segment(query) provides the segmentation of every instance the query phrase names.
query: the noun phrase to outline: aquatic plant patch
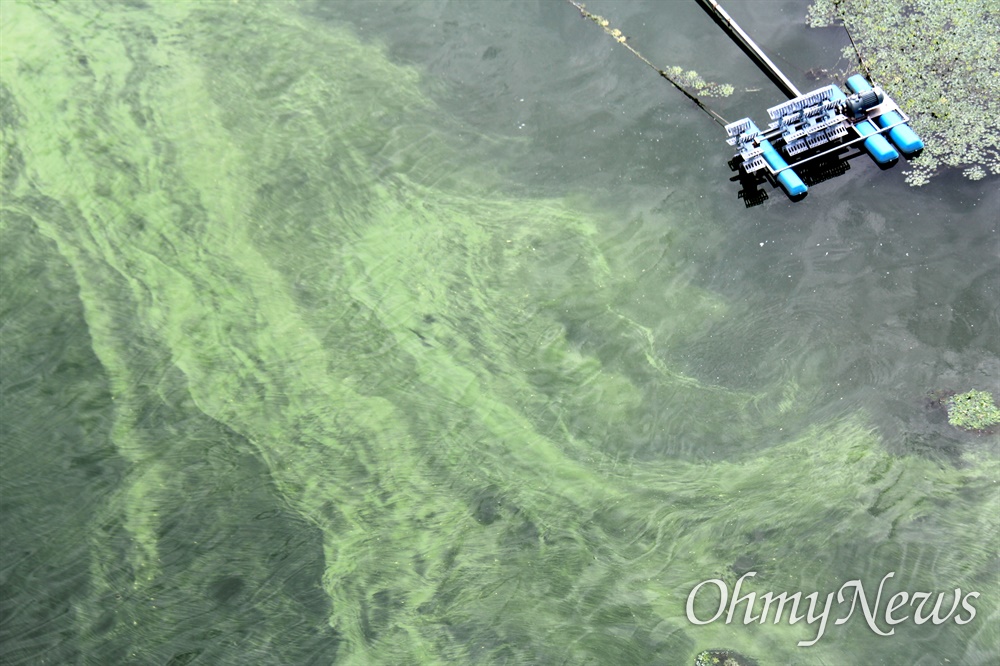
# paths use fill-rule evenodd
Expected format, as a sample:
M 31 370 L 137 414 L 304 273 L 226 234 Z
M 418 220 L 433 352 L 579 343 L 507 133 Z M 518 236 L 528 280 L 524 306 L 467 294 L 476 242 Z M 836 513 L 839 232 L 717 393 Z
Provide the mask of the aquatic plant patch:
M 927 143 L 923 153 L 909 164 L 906 180 L 913 185 L 922 185 L 946 169 L 958 169 L 972 181 L 1000 173 L 1000 75 L 995 64 L 1000 60 L 1000 5 L 994 0 L 878 0 L 818 0 L 810 6 L 807 21 L 814 27 L 844 24 L 848 27 L 875 82 L 883 87 L 911 115 L 913 128 Z M 846 45 L 843 57 L 856 62 L 853 48 Z

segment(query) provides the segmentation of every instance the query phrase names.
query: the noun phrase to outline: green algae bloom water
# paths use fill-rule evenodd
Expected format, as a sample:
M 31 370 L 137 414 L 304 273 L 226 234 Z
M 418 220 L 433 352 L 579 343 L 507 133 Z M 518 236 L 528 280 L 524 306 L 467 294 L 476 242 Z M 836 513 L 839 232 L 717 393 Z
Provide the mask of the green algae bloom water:
M 706 650 L 730 650 L 765 664 L 992 663 L 1000 656 L 997 495 L 1000 466 L 994 440 L 951 431 L 919 402 L 926 390 L 1000 379 L 989 220 L 953 201 L 925 205 L 944 216 L 968 212 L 970 240 L 939 239 L 939 224 L 896 233 L 892 197 L 861 211 L 819 196 L 811 227 L 782 207 L 748 224 L 736 199 L 710 203 L 685 171 L 693 154 L 711 154 L 693 129 L 706 120 L 678 99 L 667 116 L 656 116 L 662 98 L 636 96 L 622 121 L 604 107 L 629 64 L 581 61 L 567 81 L 532 78 L 537 34 L 573 34 L 567 62 L 606 43 L 566 8 L 549 3 L 486 11 L 440 3 L 296 4 L 240 1 L 192 3 L 1 3 L 2 251 L 0 661 L 11 664 L 690 664 Z M 860 580 L 875 619 L 838 605 L 820 628 L 818 607 L 798 621 L 742 606 L 717 618 L 721 594 L 816 593 L 820 602 Z M 913 604 L 886 618 L 889 596 L 945 593 L 934 621 Z M 528 53 L 503 75 L 487 68 L 510 57 L 517 43 Z M 552 91 L 528 112 L 517 86 Z M 667 127 L 676 134 L 674 162 L 660 163 Z M 657 143 L 656 151 L 622 156 L 622 142 Z M 417 24 L 425 36 L 406 44 L 394 38 Z M 947 320 L 925 314 L 931 302 L 947 308 Z M 436 29 L 456 51 L 434 51 Z M 664 173 L 678 178 L 663 196 Z

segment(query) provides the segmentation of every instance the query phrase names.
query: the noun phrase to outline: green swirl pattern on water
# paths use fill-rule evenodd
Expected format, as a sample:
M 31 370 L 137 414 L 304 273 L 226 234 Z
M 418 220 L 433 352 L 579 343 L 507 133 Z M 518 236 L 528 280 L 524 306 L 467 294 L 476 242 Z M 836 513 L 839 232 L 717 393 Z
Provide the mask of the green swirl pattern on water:
M 968 456 L 963 468 L 888 456 L 861 414 L 805 427 L 818 390 L 787 381 L 750 393 L 707 384 L 672 367 L 653 329 L 619 303 L 637 275 L 602 252 L 598 215 L 566 201 L 507 197 L 490 156 L 500 138 L 463 135 L 438 113 L 414 70 L 391 63 L 379 48 L 335 27 L 305 25 L 279 3 L 127 5 L 3 4 L 3 191 L 5 417 L 15 461 L 4 475 L 44 473 L 29 456 L 49 421 L 67 433 L 45 450 L 94 477 L 66 487 L 86 495 L 75 518 L 51 519 L 79 544 L 60 555 L 40 547 L 4 568 L 17 574 L 38 558 L 78 571 L 60 620 L 60 658 L 175 663 L 687 663 L 706 646 L 738 649 L 767 663 L 852 663 L 880 647 L 862 625 L 843 628 L 806 655 L 793 646 L 816 632 L 808 626 L 694 627 L 683 617 L 686 594 L 697 582 L 719 575 L 732 583 L 742 562 L 760 570 L 758 590 L 825 590 L 863 574 L 875 584 L 885 571 L 909 567 L 932 589 L 990 588 L 996 517 L 988 512 L 997 463 Z M 692 336 L 727 306 L 679 276 L 658 296 L 676 321 L 670 336 Z M 655 412 L 671 437 L 725 450 L 752 441 L 753 456 L 638 456 Z M 990 654 L 997 636 L 945 627 L 934 638 L 952 654 Z M 30 660 L 40 648 L 29 638 L 9 637 L 12 659 Z M 13 585 L 10 597 L 28 609 L 34 589 Z M 980 621 L 996 617 L 996 600 L 983 594 Z M 46 334 L 67 340 L 61 350 L 46 353 Z M 24 522 L 21 534 L 43 533 Z

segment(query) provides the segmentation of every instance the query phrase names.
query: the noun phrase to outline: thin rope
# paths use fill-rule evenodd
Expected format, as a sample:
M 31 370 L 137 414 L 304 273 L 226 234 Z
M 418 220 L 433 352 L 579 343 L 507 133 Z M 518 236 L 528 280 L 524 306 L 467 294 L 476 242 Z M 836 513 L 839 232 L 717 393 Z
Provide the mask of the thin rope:
M 872 79 L 870 70 L 866 62 L 863 58 L 846 24 L 842 18 L 842 23 L 845 30 L 853 47 L 861 67 L 865 74 L 867 80 L 871 81 Z
M 865 75 L 866 79 L 870 82 L 872 81 L 870 70 L 867 64 L 863 58 L 857 45 L 848 27 L 844 16 L 840 11 L 840 0 L 835 0 L 834 5 L 835 11 L 840 18 L 843 27 L 850 41 L 856 55 L 861 68 Z
M 696 96 L 675 80 L 665 71 L 657 67 L 627 42 L 627 38 L 620 30 L 610 27 L 609 21 L 598 15 L 593 14 L 586 10 L 585 6 L 574 0 L 566 0 L 571 4 L 581 13 L 582 17 L 589 19 L 598 25 L 621 45 L 666 80 L 698 106 L 702 110 L 712 117 L 715 122 L 724 127 L 728 122 L 720 115 L 707 106 Z

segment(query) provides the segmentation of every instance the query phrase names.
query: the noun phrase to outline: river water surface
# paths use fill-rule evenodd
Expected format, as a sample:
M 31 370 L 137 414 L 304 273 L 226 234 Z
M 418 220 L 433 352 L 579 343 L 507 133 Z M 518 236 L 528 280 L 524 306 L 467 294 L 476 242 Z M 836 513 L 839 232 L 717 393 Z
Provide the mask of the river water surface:
M 720 127 L 566 2 L 239 2 L 3 2 L 1 121 L 3 131 L 2 252 L 0 659 L 4 664 L 692 664 L 700 650 L 728 649 L 767 664 L 995 664 L 1000 657 L 1000 459 L 995 435 L 957 431 L 930 402 L 931 391 L 1000 390 L 1000 248 L 996 178 L 971 182 L 947 173 L 916 189 L 903 183 L 904 164 L 883 173 L 863 156 L 795 204 L 773 189 L 763 204 L 747 208 L 725 163 L 731 156 Z M 781 96 L 692 2 L 591 3 L 658 67 L 677 65 L 736 87 L 734 96 L 709 102 L 727 118 L 763 118 Z M 837 62 L 844 34 L 804 27 L 804 2 L 732 3 L 731 9 L 793 78 Z M 744 622 L 745 604 L 713 621 L 721 595 L 746 573 L 741 593 L 818 593 L 819 605 L 850 581 L 860 581 L 877 618 L 837 602 L 824 627 L 816 617 Z M 942 621 L 917 622 L 909 604 L 887 625 L 885 603 L 897 592 L 943 594 Z M 946 614 L 958 594 L 973 606 Z

